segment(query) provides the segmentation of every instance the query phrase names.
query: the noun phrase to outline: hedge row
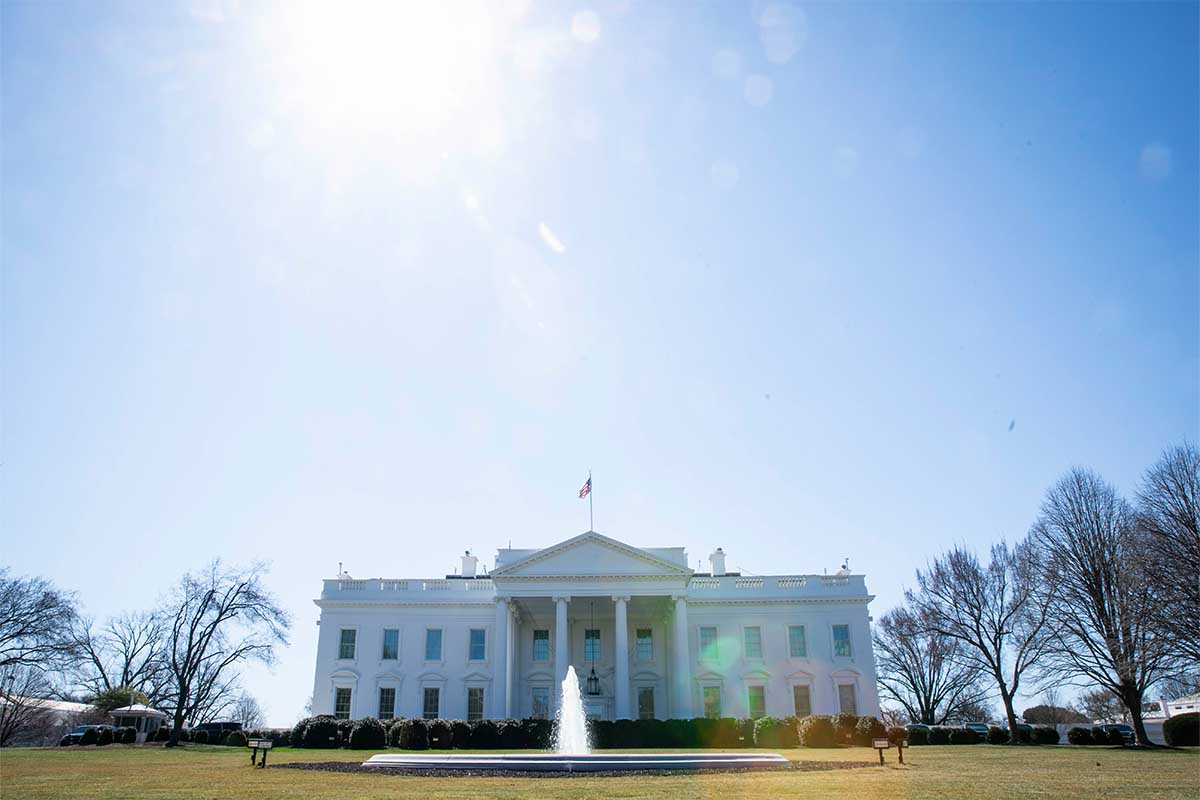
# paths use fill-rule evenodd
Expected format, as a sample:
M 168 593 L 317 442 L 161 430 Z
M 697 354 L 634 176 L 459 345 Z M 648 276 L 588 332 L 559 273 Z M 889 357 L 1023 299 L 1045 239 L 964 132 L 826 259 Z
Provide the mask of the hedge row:
M 909 746 L 934 745 L 953 745 L 976 744 L 983 742 L 990 744 L 1005 744 L 1011 739 L 1008 730 L 995 726 L 989 727 L 986 737 L 972 729 L 946 726 L 934 726 L 927 729 L 918 728 L 906 732 Z M 1018 742 L 1033 744 L 1058 744 L 1061 736 L 1053 726 L 1035 726 L 1031 729 L 1017 728 Z
M 787 747 L 830 747 L 842 744 L 868 744 L 890 733 L 877 718 L 851 715 L 825 716 L 747 719 L 620 720 L 589 722 L 589 737 L 594 748 Z M 290 732 L 290 742 L 293 747 L 372 749 L 391 747 L 412 750 L 437 749 L 544 749 L 552 746 L 553 722 L 539 719 L 462 721 L 456 720 L 395 719 L 386 722 L 371 718 L 349 721 L 326 715 L 302 719 Z
M 1069 743 L 1077 745 L 1103 745 L 1124 746 L 1125 742 L 1119 730 L 1114 729 L 1074 727 L 1068 730 L 1067 739 Z M 1164 736 L 1166 732 L 1166 724 L 1164 724 Z
M 270 739 L 275 747 L 289 746 L 292 733 L 290 729 L 263 729 L 223 731 L 219 736 L 206 730 L 197 730 L 185 729 L 181 732 L 180 741 L 201 744 L 217 744 L 236 747 L 244 747 L 249 739 Z M 148 743 L 169 741 L 172 731 L 171 727 L 163 726 L 148 735 L 145 740 Z M 118 740 L 124 743 L 134 743 L 136 739 L 136 732 L 134 728 L 117 729 L 121 736 Z M 129 732 L 133 732 L 131 737 Z
M 123 727 L 114 729 L 107 728 L 99 729 L 90 729 L 85 732 L 78 744 L 83 745 L 94 745 L 98 746 L 116 743 L 125 744 L 135 744 L 137 733 L 134 727 Z M 60 745 L 66 745 L 70 743 L 65 735 L 60 741 Z

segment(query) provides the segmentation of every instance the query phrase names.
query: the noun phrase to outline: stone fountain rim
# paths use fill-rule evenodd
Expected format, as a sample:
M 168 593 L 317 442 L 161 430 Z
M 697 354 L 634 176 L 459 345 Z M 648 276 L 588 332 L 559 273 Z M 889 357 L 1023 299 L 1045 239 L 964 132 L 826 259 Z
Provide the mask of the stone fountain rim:
M 562 772 L 586 771 L 629 772 L 664 770 L 683 770 L 767 768 L 787 768 L 791 762 L 779 753 L 743 752 L 705 752 L 701 753 L 594 753 L 583 755 L 572 755 L 553 753 L 412 754 L 378 754 L 361 763 L 363 767 L 374 768 L 448 770 L 557 771 Z

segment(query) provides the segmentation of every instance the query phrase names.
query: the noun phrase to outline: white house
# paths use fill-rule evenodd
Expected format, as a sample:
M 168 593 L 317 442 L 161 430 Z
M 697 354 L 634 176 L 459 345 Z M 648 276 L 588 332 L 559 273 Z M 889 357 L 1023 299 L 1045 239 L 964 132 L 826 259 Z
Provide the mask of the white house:
M 572 664 L 583 685 L 594 671 L 596 678 L 585 697 L 589 717 L 601 719 L 777 716 L 838 713 L 879 714 L 867 592 L 862 574 L 746 576 L 725 572 L 725 555 L 720 548 L 710 556 L 711 573 L 693 572 L 683 548 L 637 548 L 591 531 L 541 550 L 501 549 L 490 575 L 477 574 L 477 558 L 463 555 L 461 573 L 436 579 L 353 579 L 345 573 L 326 581 L 316 605 L 321 608 L 312 711 L 347 718 L 400 716 L 455 719 L 553 717 L 562 680 Z

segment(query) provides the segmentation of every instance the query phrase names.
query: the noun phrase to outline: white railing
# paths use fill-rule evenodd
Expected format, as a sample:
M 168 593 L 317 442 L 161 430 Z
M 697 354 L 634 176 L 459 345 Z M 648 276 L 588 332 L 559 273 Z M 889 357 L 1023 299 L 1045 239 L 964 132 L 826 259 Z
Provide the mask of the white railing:
M 375 579 L 331 579 L 325 581 L 325 593 L 372 591 L 382 593 L 417 592 L 495 592 L 495 583 L 489 579 L 453 579 Z
M 689 590 L 708 597 L 720 593 L 761 596 L 774 596 L 777 592 L 785 595 L 824 596 L 865 595 L 866 589 L 863 575 L 811 575 L 762 576 L 740 576 L 736 575 L 692 577 L 688 584 Z
M 776 591 L 790 595 L 823 596 L 866 595 L 863 575 L 717 576 L 693 576 L 688 583 L 689 590 L 702 593 L 709 597 L 722 592 L 737 593 L 744 596 L 772 596 Z M 491 578 L 482 577 L 473 579 L 329 579 L 324 582 L 325 596 L 331 597 L 341 593 L 357 593 L 369 590 L 372 594 L 389 593 L 429 592 L 450 594 L 469 593 L 480 599 L 487 593 L 496 592 L 496 585 Z

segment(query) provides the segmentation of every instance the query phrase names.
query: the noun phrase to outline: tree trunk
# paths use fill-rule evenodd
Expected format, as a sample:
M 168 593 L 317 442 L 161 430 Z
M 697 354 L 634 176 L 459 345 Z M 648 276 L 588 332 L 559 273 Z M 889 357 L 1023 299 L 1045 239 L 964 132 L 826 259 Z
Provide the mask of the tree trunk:
M 1020 743 L 1012 697 L 1004 683 L 1000 680 L 999 685 L 1001 698 L 1004 707 L 1009 729 L 1009 739 L 1008 744 L 1018 744 Z
M 176 708 L 174 716 L 174 723 L 170 738 L 166 746 L 169 747 L 174 747 L 178 746 L 180 738 L 183 721 L 183 712 L 181 708 Z
M 1130 715 L 1131 722 L 1134 729 L 1136 742 L 1139 746 L 1152 747 L 1157 745 L 1150 741 L 1146 732 L 1142 713 L 1143 692 L 1139 691 L 1135 686 L 1128 683 L 1124 685 L 1122 699 Z
M 178 692 L 174 714 L 174 723 L 170 739 L 167 744 L 167 747 L 175 747 L 179 745 L 184 717 L 184 702 L 188 694 L 189 687 L 180 681 L 178 687 Z

